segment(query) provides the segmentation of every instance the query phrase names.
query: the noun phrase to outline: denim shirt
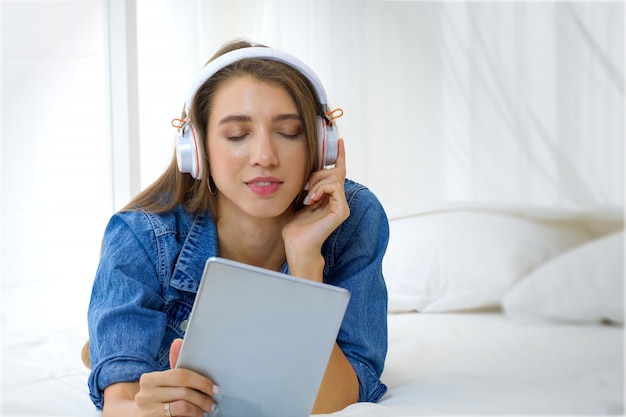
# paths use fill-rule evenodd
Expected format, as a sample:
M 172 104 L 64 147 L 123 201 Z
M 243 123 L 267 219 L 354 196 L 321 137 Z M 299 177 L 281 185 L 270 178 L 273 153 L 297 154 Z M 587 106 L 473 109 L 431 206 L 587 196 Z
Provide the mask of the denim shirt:
M 137 381 L 143 373 L 169 369 L 169 348 L 174 339 L 183 337 L 206 261 L 209 257 L 218 255 L 217 229 L 210 213 L 193 216 L 180 206 L 164 215 L 138 211 L 114 214 L 105 231 L 101 258 L 96 272 L 88 313 L 91 363 L 92 369 L 88 381 L 90 396 L 97 408 L 102 409 L 104 388 L 114 383 Z M 366 187 L 346 179 L 345 191 L 351 215 L 324 241 L 322 252 L 325 262 L 323 277 L 325 283 L 348 289 L 351 296 L 336 342 L 352 365 L 359 380 L 359 401 L 377 402 L 388 390 L 380 380 L 387 351 L 387 292 L 382 273 L 382 259 L 387 246 L 389 231 L 388 220 L 379 201 Z M 290 273 L 286 263 L 281 272 Z

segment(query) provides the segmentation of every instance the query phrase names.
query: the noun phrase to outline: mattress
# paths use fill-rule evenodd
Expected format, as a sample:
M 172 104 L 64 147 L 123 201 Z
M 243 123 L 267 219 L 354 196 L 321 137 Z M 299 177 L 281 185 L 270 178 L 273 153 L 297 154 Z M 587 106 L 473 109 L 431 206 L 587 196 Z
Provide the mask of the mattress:
M 382 378 L 389 388 L 389 393 L 377 404 L 354 404 L 334 416 L 372 416 L 385 417 L 431 415 L 488 415 L 533 414 L 537 415 L 624 414 L 624 351 L 623 328 L 619 326 L 571 325 L 546 322 L 523 323 L 513 320 L 498 312 L 485 313 L 440 313 L 432 314 L 414 313 L 389 316 L 390 343 L 388 357 Z
M 523 323 L 512 320 L 500 312 L 468 313 L 410 313 L 389 315 L 389 352 L 382 378 L 390 390 L 378 404 L 360 403 L 348 407 L 332 416 L 391 417 L 427 415 L 546 414 L 624 414 L 624 354 L 623 326 L 585 325 L 544 322 Z M 86 383 L 88 372 L 80 361 L 80 349 L 85 339 L 86 328 L 76 327 L 61 332 L 53 337 L 4 344 L 2 416 L 98 416 L 89 399 Z

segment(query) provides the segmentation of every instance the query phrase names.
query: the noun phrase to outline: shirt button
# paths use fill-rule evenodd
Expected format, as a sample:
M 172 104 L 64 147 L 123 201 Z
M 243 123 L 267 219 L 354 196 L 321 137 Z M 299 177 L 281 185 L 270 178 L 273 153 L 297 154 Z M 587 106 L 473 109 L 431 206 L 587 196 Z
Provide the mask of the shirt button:
M 183 320 L 180 324 L 180 328 L 183 332 L 187 332 L 186 331 L 188 327 L 189 321 L 187 320 Z

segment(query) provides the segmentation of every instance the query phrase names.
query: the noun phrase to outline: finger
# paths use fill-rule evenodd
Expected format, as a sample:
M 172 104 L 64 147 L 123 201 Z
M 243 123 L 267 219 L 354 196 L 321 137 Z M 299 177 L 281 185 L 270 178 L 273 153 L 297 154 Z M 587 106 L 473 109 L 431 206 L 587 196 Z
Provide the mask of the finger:
M 155 405 L 165 406 L 165 404 L 170 404 L 170 414 L 177 417 L 181 416 L 202 415 L 202 411 L 210 413 L 214 412 L 217 408 L 217 404 L 215 398 L 207 393 L 199 390 L 190 386 L 178 386 L 174 384 L 171 386 L 160 386 L 151 388 L 141 389 L 135 396 L 135 401 L 140 409 L 146 410 L 149 409 L 154 410 Z M 173 408 L 177 408 L 175 414 Z
M 332 175 L 332 173 L 339 173 L 343 179 L 346 175 L 345 150 L 345 145 L 343 139 L 338 139 L 338 143 L 337 160 L 332 168 L 327 168 L 315 171 L 310 175 L 309 179 L 305 185 L 304 190 L 307 191 L 311 188 L 312 185 L 329 175 Z
M 135 397 L 135 401 L 141 410 L 154 409 L 155 405 L 163 407 L 168 403 L 181 402 L 180 407 L 191 410 L 191 414 L 179 413 L 171 416 L 194 415 L 192 406 L 209 413 L 215 408 L 214 396 L 219 392 L 219 388 L 209 379 L 193 371 L 181 368 L 171 370 L 146 373 L 141 376 L 139 383 L 140 388 Z M 190 406 L 183 406 L 187 402 Z
M 205 398 L 195 403 L 182 400 L 173 401 L 169 403 L 169 409 L 171 417 L 202 417 L 203 413 L 216 414 L 219 408 L 218 404 L 214 400 Z
M 176 366 L 180 352 L 182 348 L 183 339 L 178 338 L 180 339 L 175 339 L 172 343 L 170 349 L 169 360 L 170 364 L 170 368 L 174 369 Z
M 167 386 L 174 387 L 184 387 L 193 389 L 207 395 L 216 395 L 219 391 L 219 387 L 212 381 L 208 378 L 196 372 L 181 368 L 176 368 L 176 369 L 168 371 L 167 380 Z
M 183 416 L 199 414 L 201 416 L 203 411 L 209 413 L 214 413 L 217 411 L 218 405 L 214 398 L 198 391 L 188 388 L 179 388 L 169 392 L 170 397 L 166 400 L 170 402 L 170 410 L 172 416 Z M 173 407 L 177 410 L 172 410 Z
M 210 387 L 209 392 L 206 393 L 210 395 L 216 395 L 219 391 L 219 387 L 209 379 L 204 377 L 201 375 L 191 371 L 187 371 L 191 373 L 191 378 L 200 388 L 193 387 L 203 392 L 206 392 L 204 388 L 208 384 Z M 170 352 L 170 365 L 172 369 L 175 369 L 182 347 L 183 339 L 178 338 L 173 341 L 171 345 Z
M 339 138 L 337 143 L 338 147 L 337 158 L 335 165 L 335 168 L 339 170 L 345 178 L 346 172 L 346 162 L 345 157 L 346 159 L 345 150 L 345 144 L 343 138 Z
M 144 395 L 154 399 L 163 398 L 158 395 L 165 395 L 155 393 L 156 391 L 163 390 L 170 391 L 177 388 L 183 389 L 188 388 L 211 396 L 219 393 L 219 387 L 209 379 L 200 374 L 193 371 L 182 368 L 175 369 L 159 372 L 154 372 L 146 373 L 142 375 L 139 382 L 140 390 Z
M 303 202 L 305 205 L 310 206 L 321 201 L 326 195 L 330 199 L 329 202 L 333 200 L 344 202 L 345 200 L 345 196 L 343 183 L 340 183 L 336 177 L 335 178 L 327 177 L 316 183 L 309 191 Z

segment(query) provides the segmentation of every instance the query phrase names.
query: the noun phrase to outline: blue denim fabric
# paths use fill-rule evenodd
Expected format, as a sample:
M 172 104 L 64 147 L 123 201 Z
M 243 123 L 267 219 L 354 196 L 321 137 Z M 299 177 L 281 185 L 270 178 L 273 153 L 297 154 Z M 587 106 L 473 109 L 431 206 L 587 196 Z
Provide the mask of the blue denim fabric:
M 91 398 L 98 409 L 103 407 L 103 390 L 113 383 L 135 381 L 144 373 L 169 369 L 169 348 L 173 340 L 184 336 L 184 323 L 191 311 L 206 260 L 218 254 L 216 226 L 210 214 L 192 216 L 180 207 L 166 214 L 156 214 L 138 211 L 114 214 L 106 228 L 101 259 L 95 277 L 88 313 L 91 363 L 92 369 L 88 382 Z M 377 402 L 388 390 L 380 380 L 387 351 L 387 292 L 382 273 L 382 259 L 387 246 L 389 230 L 386 214 L 374 194 L 361 185 L 346 179 L 345 190 L 351 214 L 329 237 L 323 245 L 322 252 L 325 260 L 324 282 L 350 290 L 351 298 L 336 341 L 355 369 L 360 384 L 359 401 Z M 282 272 L 290 273 L 286 263 Z

